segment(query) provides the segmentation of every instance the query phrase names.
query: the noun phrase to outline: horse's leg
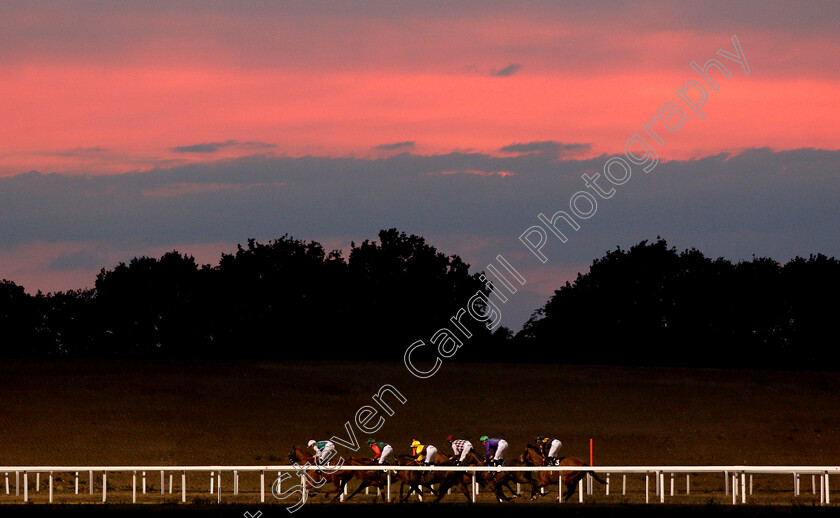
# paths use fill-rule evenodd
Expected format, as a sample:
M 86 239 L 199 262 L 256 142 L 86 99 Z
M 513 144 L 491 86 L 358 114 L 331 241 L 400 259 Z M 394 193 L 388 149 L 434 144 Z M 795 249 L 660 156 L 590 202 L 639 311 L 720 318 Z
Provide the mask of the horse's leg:
M 530 482 L 531 491 L 530 498 L 533 502 L 537 497 L 538 491 L 537 492 L 538 486 L 538 479 L 535 479 Z
M 348 474 L 335 474 L 330 478 L 329 482 L 333 484 L 334 489 L 324 493 L 324 498 L 333 493 L 336 493 L 336 495 L 333 499 L 333 501 L 339 500 L 343 494 L 345 487 L 349 481 L 349 480 L 353 478 L 353 474 L 352 473 Z
M 433 501 L 436 503 L 440 502 L 447 493 L 449 489 L 452 485 L 449 480 L 445 479 L 439 484 L 437 498 Z
M 469 504 L 473 502 L 472 497 L 473 499 L 472 489 L 468 490 L 466 486 L 467 485 L 462 482 L 460 484 L 462 490 Z
M 511 480 L 507 478 L 506 477 L 502 485 L 507 488 L 510 492 L 512 496 L 506 500 L 510 500 L 515 498 L 519 498 L 521 495 L 517 494 L 517 493 L 511 486 Z M 502 493 L 504 494 L 503 490 Z
M 408 500 L 411 494 L 415 492 L 415 488 L 413 484 L 409 483 L 409 490 L 405 495 L 405 497 L 403 497 L 402 488 L 402 483 L 401 486 L 400 497 L 398 501 L 399 503 L 403 503 Z
M 344 500 L 347 501 L 367 487 L 370 486 L 370 482 L 362 478 L 362 482 L 358 488 L 351 494 Z
M 577 480 L 572 481 L 564 484 L 566 490 L 563 497 L 563 501 L 566 502 L 574 495 L 575 490 L 577 486 Z
M 567 490 L 567 491 L 563 499 L 564 502 L 570 499 L 573 495 L 577 487 L 581 480 L 584 476 L 584 472 L 573 472 L 568 478 L 563 476 L 563 482 Z
M 499 502 L 505 502 L 511 499 L 506 497 L 504 493 L 503 485 L 494 483 L 493 482 L 492 487 L 496 497 Z
M 424 486 L 427 487 L 429 491 L 432 495 L 437 496 L 440 488 L 439 486 L 438 491 L 437 491 L 433 488 L 431 484 L 427 485 Z
M 517 472 L 514 480 L 519 486 L 521 491 L 521 485 L 526 484 L 530 484 L 531 482 L 530 478 L 527 472 Z M 522 497 L 521 492 L 514 492 L 516 498 Z
M 531 500 L 536 500 L 538 496 L 543 496 L 542 489 L 546 487 L 548 483 L 549 478 L 545 476 L 542 472 L 538 472 L 536 479 L 531 485 L 532 490 L 531 493 Z
M 488 472 L 486 476 L 483 479 L 483 481 L 488 490 L 492 492 L 496 497 L 499 502 L 503 502 L 507 500 L 507 498 L 504 494 L 503 489 L 498 477 Z

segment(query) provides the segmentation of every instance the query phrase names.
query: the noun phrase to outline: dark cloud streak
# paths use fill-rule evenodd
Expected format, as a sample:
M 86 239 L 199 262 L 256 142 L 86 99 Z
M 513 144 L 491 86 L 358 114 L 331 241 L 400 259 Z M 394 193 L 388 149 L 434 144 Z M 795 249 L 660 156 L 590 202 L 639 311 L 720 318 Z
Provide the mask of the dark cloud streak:
M 257 142 L 240 142 L 236 140 L 228 140 L 224 142 L 217 142 L 205 143 L 173 147 L 170 150 L 177 153 L 214 153 L 226 148 L 238 148 L 248 150 L 267 150 L 276 147 L 276 145 L 267 143 Z
M 591 151 L 591 145 L 583 143 L 565 143 L 553 141 L 535 141 L 537 142 L 517 143 L 502 147 L 499 151 L 506 153 L 548 153 L 560 158 L 566 158 L 580 155 Z
M 402 142 L 389 143 L 378 145 L 374 149 L 382 151 L 405 150 L 413 149 L 415 146 L 415 141 L 404 141 Z
M 491 76 L 496 77 L 509 77 L 517 73 L 522 67 L 518 64 L 513 63 L 499 70 L 495 70 L 491 72 Z

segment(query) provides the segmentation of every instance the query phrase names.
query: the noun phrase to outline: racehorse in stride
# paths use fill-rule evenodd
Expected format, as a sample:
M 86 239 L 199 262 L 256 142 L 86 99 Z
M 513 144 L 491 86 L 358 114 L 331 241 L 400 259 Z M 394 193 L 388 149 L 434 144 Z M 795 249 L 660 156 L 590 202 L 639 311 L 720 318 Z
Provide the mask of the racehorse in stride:
M 476 474 L 476 479 L 481 485 L 485 485 L 492 491 L 499 502 L 507 502 L 515 498 L 521 497 L 516 493 L 510 485 L 511 482 L 534 485 L 529 471 L 478 471 Z M 488 464 L 485 458 L 474 451 L 471 451 L 465 460 L 465 465 L 474 466 L 487 466 Z M 523 459 L 505 461 L 504 467 L 513 467 L 526 466 L 527 464 Z M 504 492 L 505 486 L 511 493 L 513 497 L 507 497 Z
M 577 485 L 587 473 L 579 470 L 573 471 L 566 470 L 564 471 L 539 471 L 533 472 L 533 478 L 531 499 L 535 501 L 539 489 L 555 484 L 563 483 L 561 499 L 564 503 L 573 495 Z M 536 466 L 544 466 L 544 457 L 536 446 L 528 444 L 524 452 L 520 457 L 520 461 Z M 575 457 L 562 457 L 556 466 L 572 468 L 588 466 L 582 459 Z M 590 472 L 595 480 L 602 484 L 607 484 L 594 472 Z
M 309 484 L 319 487 L 325 483 L 333 484 L 333 489 L 324 492 L 324 498 L 331 494 L 335 494 L 333 501 L 340 499 L 347 482 L 355 476 L 361 478 L 364 482 L 372 472 L 335 469 L 338 461 L 332 458 L 329 463 L 320 473 L 315 471 L 307 471 L 305 486 Z M 314 456 L 306 449 L 293 445 L 289 455 L 289 462 L 304 465 L 316 465 Z M 350 466 L 373 465 L 373 460 L 366 457 L 357 457 L 343 460 L 344 465 Z M 378 473 L 370 476 L 378 481 Z M 368 481 L 368 485 L 377 485 L 377 483 Z

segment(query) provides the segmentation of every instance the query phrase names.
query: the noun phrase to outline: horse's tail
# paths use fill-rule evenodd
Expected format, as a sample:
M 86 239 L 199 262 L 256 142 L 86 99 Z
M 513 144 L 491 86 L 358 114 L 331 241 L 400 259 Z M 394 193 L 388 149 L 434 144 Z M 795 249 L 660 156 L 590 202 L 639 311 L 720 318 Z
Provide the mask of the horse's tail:
M 604 485 L 606 485 L 606 482 L 599 477 L 595 471 L 589 471 L 588 473 L 592 475 L 595 480 Z M 590 467 L 588 464 L 583 464 L 583 466 Z

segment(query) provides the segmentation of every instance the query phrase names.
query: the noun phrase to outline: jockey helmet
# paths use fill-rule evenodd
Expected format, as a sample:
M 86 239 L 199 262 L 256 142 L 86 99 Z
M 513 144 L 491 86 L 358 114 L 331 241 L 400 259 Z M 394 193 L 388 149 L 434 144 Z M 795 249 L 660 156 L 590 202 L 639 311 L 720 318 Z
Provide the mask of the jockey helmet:
M 479 440 L 483 442 L 483 441 L 487 441 L 489 438 L 488 436 L 484 435 L 485 436 L 481 436 Z
M 316 442 L 317 441 L 311 440 L 308 443 L 308 447 L 312 447 Z
M 539 435 L 534 438 L 535 442 L 539 443 L 540 442 L 542 441 L 543 437 Z
M 367 440 L 367 444 L 371 444 L 375 443 L 375 439 L 373 438 L 368 438 Z
M 454 436 L 452 435 L 448 435 L 446 438 L 447 441 L 449 442 L 453 442 L 454 440 Z
M 415 439 L 414 439 L 411 444 L 410 446 L 412 447 L 416 447 L 421 445 L 421 443 Z

